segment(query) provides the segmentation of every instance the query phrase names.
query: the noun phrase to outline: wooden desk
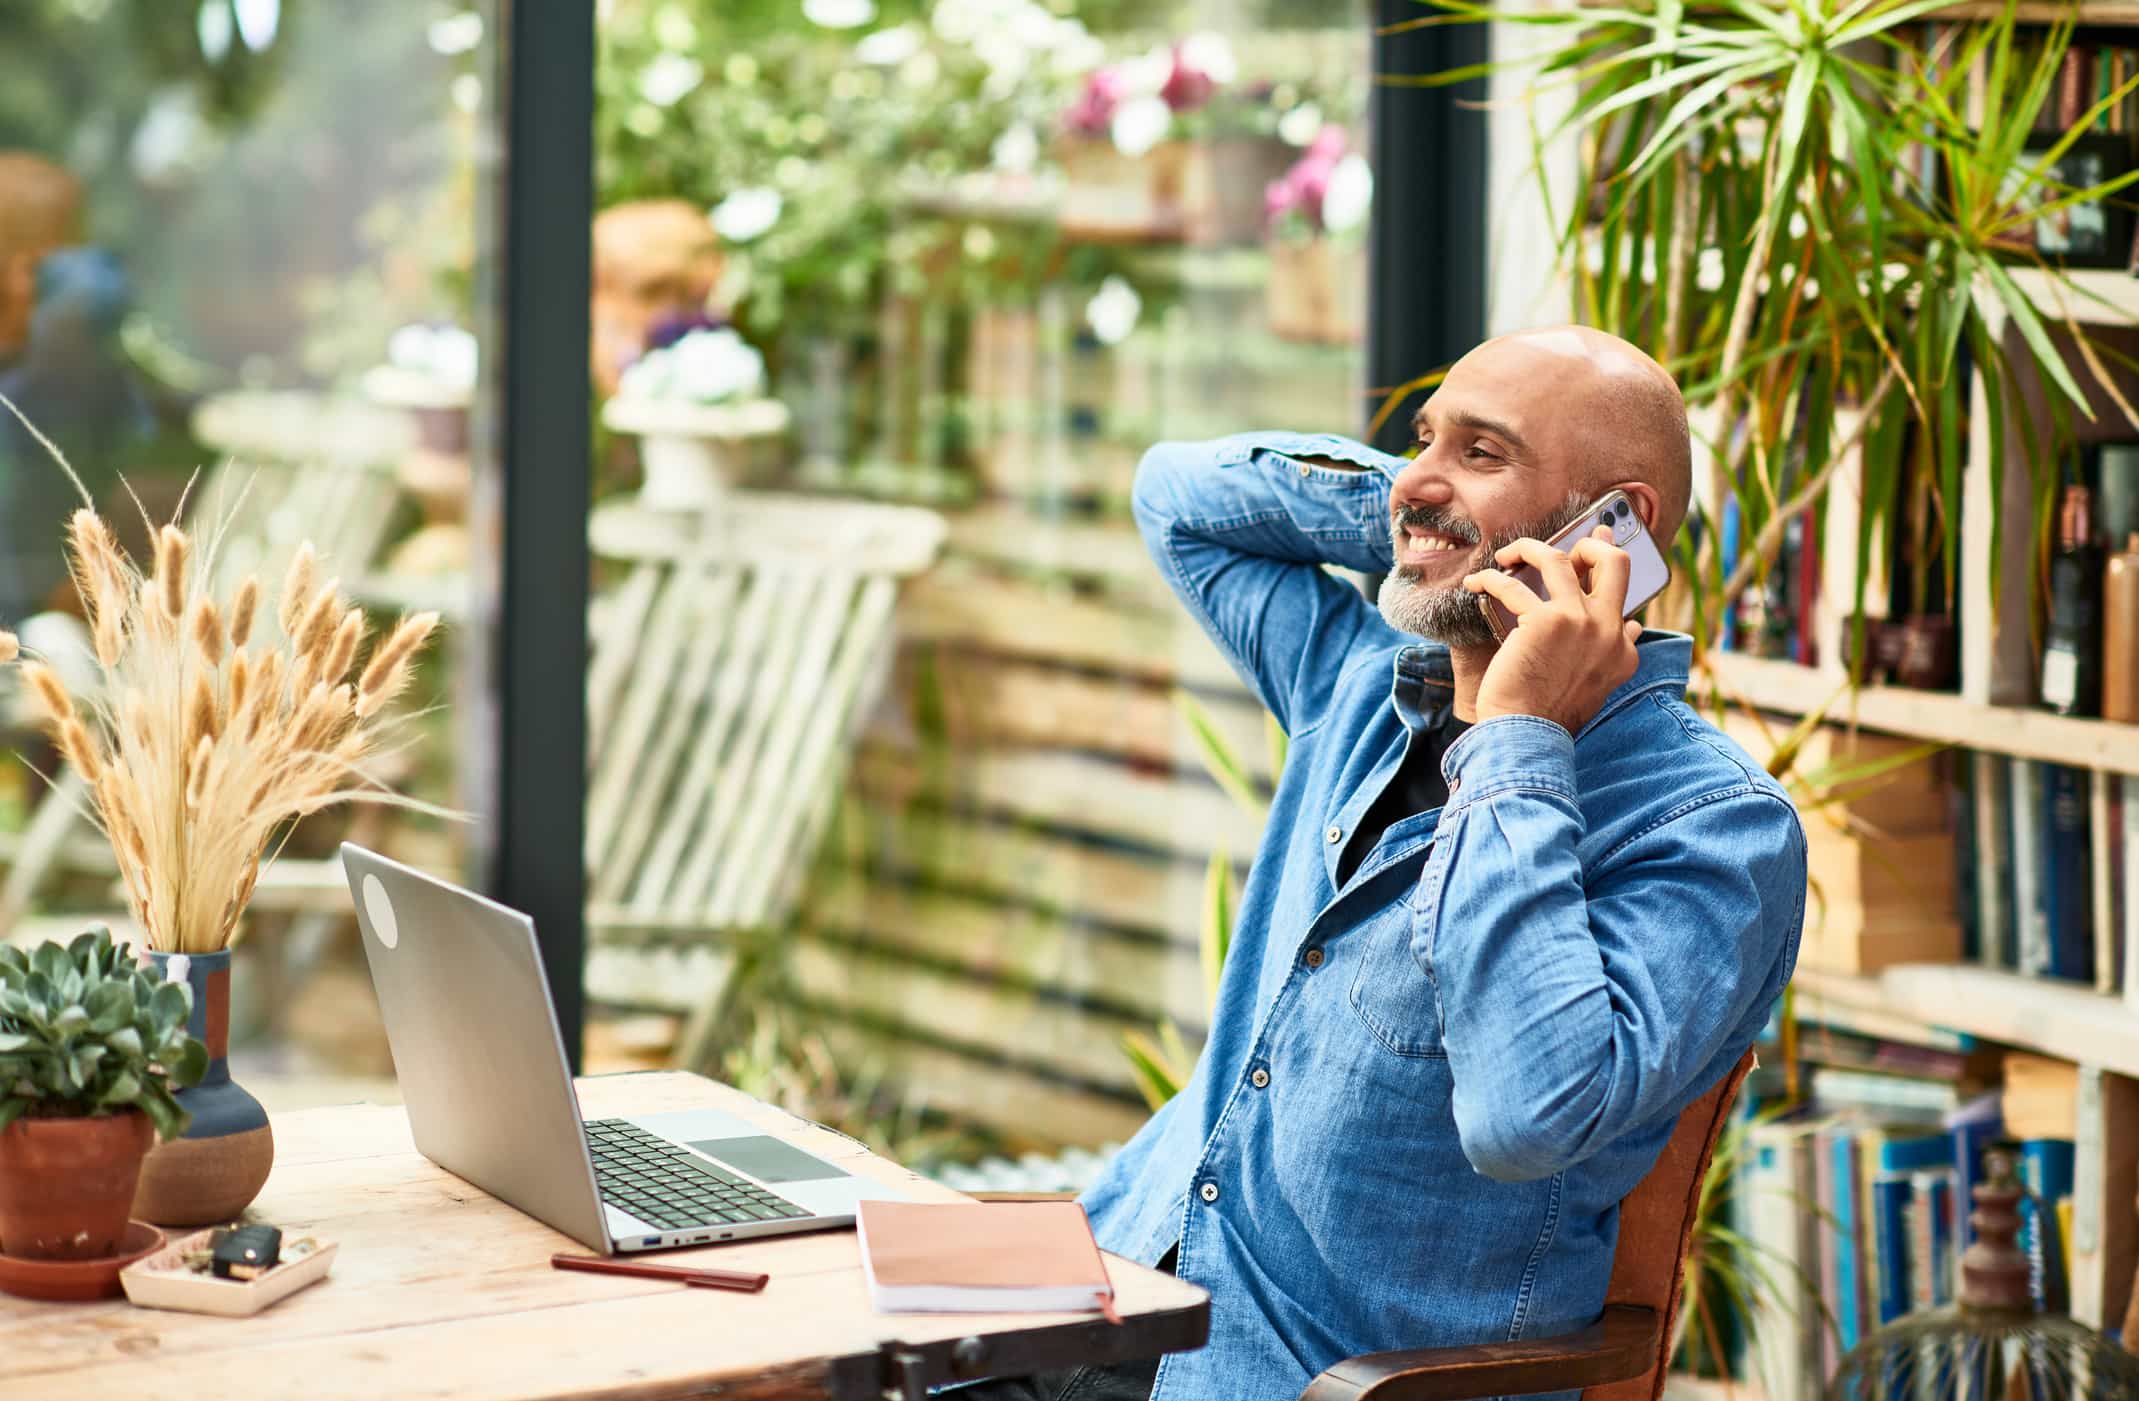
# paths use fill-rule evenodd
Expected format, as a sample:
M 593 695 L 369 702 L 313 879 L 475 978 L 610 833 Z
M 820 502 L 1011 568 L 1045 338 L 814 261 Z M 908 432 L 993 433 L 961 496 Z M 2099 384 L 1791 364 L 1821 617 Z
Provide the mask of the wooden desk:
M 254 1397 L 463 1398 L 720 1396 L 735 1401 L 769 1398 L 879 1398 L 911 1372 L 919 1383 L 1148 1356 L 1202 1345 L 1208 1326 L 1208 1296 L 1197 1286 L 1109 1257 L 1124 1324 L 1118 1328 L 1090 1315 L 879 1315 L 870 1306 L 851 1229 L 659 1254 L 658 1259 L 768 1272 L 770 1284 L 754 1295 L 552 1270 L 549 1255 L 583 1247 L 439 1169 L 415 1151 L 403 1110 L 365 1104 L 276 1115 L 277 1165 L 252 1214 L 295 1237 L 310 1234 L 341 1242 L 330 1278 L 247 1321 L 134 1308 L 125 1302 L 53 1305 L 0 1296 L 0 1397 L 195 1401 Z M 849 1141 L 696 1076 L 664 1072 L 583 1079 L 580 1098 L 587 1118 L 710 1106 L 731 1110 L 856 1172 L 901 1184 L 930 1199 L 962 1199 Z

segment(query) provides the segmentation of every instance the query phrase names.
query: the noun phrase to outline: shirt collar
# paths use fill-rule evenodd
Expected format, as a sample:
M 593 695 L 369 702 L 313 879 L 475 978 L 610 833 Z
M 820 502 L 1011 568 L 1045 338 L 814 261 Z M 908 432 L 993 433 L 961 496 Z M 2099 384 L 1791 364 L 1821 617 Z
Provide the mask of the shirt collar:
M 1453 699 L 1452 667 L 1447 646 L 1428 640 L 1399 648 L 1394 657 L 1391 704 L 1408 728 L 1417 730 L 1436 725 Z M 1685 634 L 1646 628 L 1637 642 L 1637 667 L 1633 676 L 1614 690 L 1583 729 L 1583 735 L 1628 701 L 1649 691 L 1668 688 L 1675 694 L 1684 694 L 1691 676 L 1692 639 Z

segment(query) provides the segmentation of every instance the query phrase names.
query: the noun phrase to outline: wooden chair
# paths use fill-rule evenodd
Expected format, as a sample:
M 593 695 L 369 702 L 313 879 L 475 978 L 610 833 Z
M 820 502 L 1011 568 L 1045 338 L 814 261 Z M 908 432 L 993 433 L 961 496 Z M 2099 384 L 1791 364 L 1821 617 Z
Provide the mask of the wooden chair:
M 589 526 L 594 555 L 624 574 L 594 605 L 588 688 L 589 995 L 597 1001 L 690 1014 L 679 1048 L 680 1064 L 694 1064 L 725 993 L 736 932 L 778 928 L 789 915 L 836 799 L 858 725 L 888 666 L 899 583 L 933 564 L 946 531 L 941 516 L 920 508 L 737 491 L 704 515 L 646 510 L 630 502 L 599 508 Z
M 1533 1340 L 1383 1352 L 1344 1359 L 1315 1378 L 1301 1394 L 1301 1401 L 1447 1401 L 1581 1389 L 1583 1401 L 1653 1401 L 1662 1395 L 1683 1288 L 1684 1263 L 1706 1174 L 1734 1101 L 1756 1058 L 1750 1050 L 1723 1080 L 1686 1109 L 1653 1168 L 1622 1204 L 1618 1246 L 1602 1316 L 1577 1333 Z

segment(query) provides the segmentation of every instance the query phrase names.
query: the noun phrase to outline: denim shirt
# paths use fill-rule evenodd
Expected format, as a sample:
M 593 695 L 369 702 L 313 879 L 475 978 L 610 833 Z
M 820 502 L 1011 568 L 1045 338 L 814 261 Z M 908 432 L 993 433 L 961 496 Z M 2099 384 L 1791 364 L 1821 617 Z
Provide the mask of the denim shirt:
M 1317 1372 L 1350 1354 L 1545 1336 L 1585 1327 L 1601 1310 L 1616 1240 L 1618 1204 L 1654 1162 L 1682 1109 L 1724 1075 L 1754 1039 L 1794 967 L 1807 889 L 1803 830 L 1788 797 L 1762 768 L 1685 704 L 1691 641 L 1655 631 L 1640 638 L 1637 670 L 1575 737 L 1550 720 L 1506 715 L 1475 725 L 1446 752 L 1447 806 L 1395 822 L 1340 890 L 1334 876 L 1343 843 L 1396 770 L 1410 734 L 1433 723 L 1453 701 L 1448 651 L 1393 629 L 1351 583 L 1321 568 L 1390 569 L 1390 484 L 1405 460 L 1325 435 L 1257 434 L 1152 449 L 1136 476 L 1135 516 L 1165 578 L 1292 738 L 1243 898 L 1207 1041 L 1189 1083 L 1122 1150 L 1083 1199 L 1104 1247 L 1150 1266 L 1178 1245 L 1177 1273 L 1212 1294 L 1209 1345 L 1164 1359 L 1154 1396 L 1214 1401 L 1294 1397 Z M 1361 464 L 1363 472 L 1311 465 L 1307 456 Z

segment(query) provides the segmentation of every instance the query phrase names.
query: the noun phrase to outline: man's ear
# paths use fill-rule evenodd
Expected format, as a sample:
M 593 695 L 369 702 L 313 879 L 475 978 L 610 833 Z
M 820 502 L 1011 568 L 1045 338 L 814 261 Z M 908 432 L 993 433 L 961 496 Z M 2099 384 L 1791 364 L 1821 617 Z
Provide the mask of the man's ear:
M 1654 487 L 1645 482 L 1631 481 L 1615 484 L 1614 489 L 1623 492 L 1633 503 L 1646 529 L 1653 535 L 1655 530 L 1661 503 L 1660 497 Z

